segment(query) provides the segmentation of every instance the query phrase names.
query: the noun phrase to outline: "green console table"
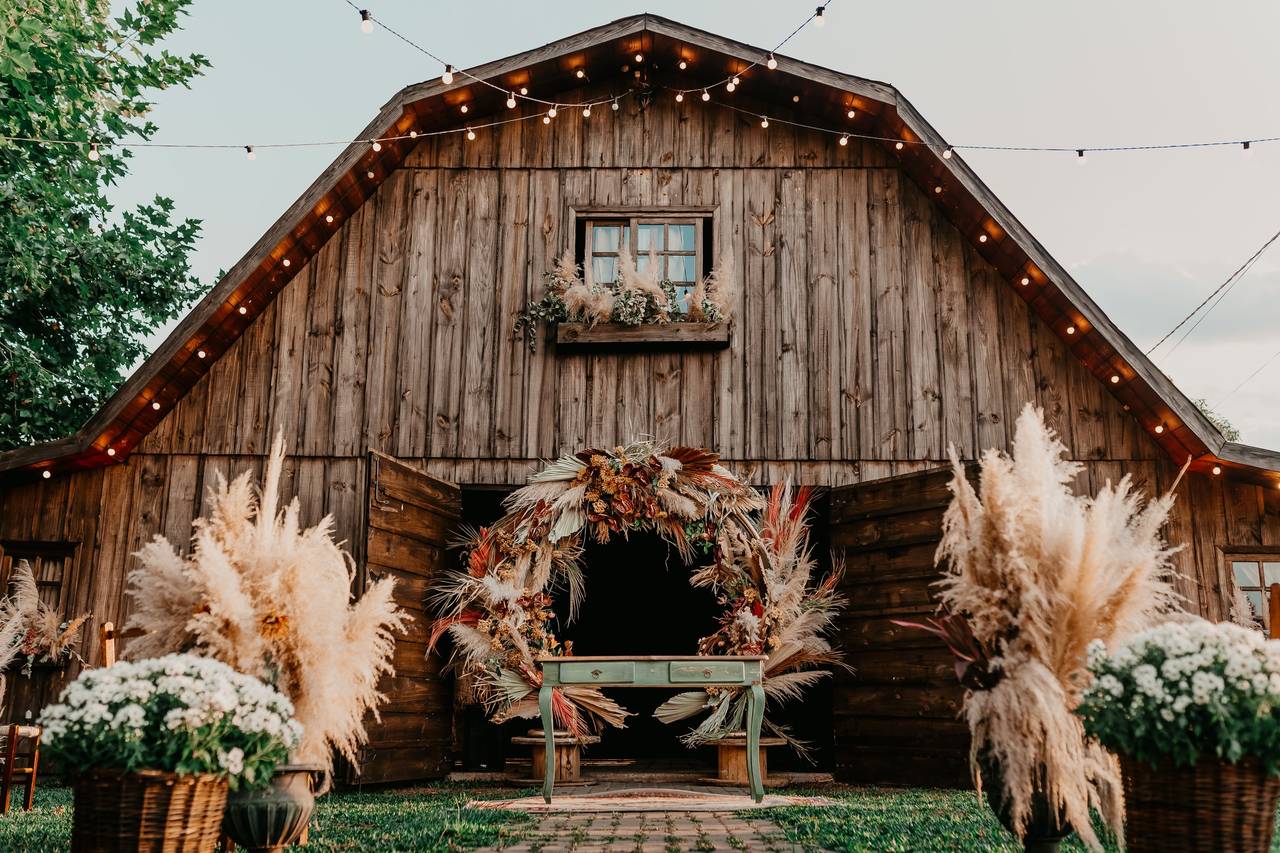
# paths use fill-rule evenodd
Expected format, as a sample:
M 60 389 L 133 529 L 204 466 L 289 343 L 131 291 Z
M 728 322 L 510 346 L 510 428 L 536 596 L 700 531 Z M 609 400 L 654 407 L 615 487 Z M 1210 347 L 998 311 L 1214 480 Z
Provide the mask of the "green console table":
M 687 656 L 579 657 L 538 657 L 543 679 L 539 694 L 539 707 L 544 729 L 546 765 L 543 789 L 544 801 L 551 803 L 554 784 L 554 723 L 552 715 L 552 694 L 555 687 L 584 686 L 620 688 L 663 688 L 686 689 L 702 687 L 748 687 L 747 752 L 748 772 L 753 800 L 761 802 L 764 791 L 760 770 L 759 745 L 764 709 L 764 692 L 762 686 L 764 656 Z

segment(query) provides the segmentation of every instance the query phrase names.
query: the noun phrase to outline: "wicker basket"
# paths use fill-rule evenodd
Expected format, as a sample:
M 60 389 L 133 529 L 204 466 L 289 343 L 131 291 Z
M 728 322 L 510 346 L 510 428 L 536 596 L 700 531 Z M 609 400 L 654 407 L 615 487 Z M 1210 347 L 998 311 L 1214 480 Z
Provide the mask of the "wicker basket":
M 72 851 L 101 851 L 105 853 L 211 853 L 217 844 L 228 792 L 227 781 L 212 775 L 185 775 L 147 770 L 130 773 L 108 770 L 91 770 L 75 782 Z
M 1270 850 L 1280 784 L 1279 778 L 1266 775 L 1260 762 L 1247 758 L 1236 764 L 1208 759 L 1191 766 L 1175 767 L 1170 761 L 1154 766 L 1122 756 L 1126 807 L 1125 836 L 1129 853 L 1145 853 L 1149 851 L 1234 851 L 1238 853 L 1264 853 Z

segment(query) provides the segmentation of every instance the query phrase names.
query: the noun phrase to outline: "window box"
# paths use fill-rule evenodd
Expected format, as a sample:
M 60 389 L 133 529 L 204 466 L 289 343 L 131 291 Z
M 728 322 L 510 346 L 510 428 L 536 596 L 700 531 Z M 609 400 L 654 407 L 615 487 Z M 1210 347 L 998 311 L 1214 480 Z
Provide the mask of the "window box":
M 559 323 L 556 329 L 557 350 L 569 352 L 586 351 L 689 350 L 710 350 L 727 348 L 729 344 L 729 323 L 718 323 L 677 322 L 679 323 L 630 325 L 614 323 L 598 323 L 593 326 L 583 323 Z

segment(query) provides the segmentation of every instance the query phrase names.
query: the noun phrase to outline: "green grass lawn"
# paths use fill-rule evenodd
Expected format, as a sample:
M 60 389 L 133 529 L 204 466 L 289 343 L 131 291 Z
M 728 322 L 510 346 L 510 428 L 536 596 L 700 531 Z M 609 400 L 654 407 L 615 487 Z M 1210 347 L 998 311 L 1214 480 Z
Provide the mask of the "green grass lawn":
M 339 792 L 319 799 L 306 851 L 382 851 L 455 850 L 510 842 L 522 835 L 530 820 L 524 814 L 465 808 L 466 801 L 474 797 L 493 798 L 534 793 L 494 787 L 477 788 L 445 785 L 369 792 Z M 37 787 L 36 807 L 30 814 L 18 808 L 0 819 L 0 851 L 64 851 L 69 849 L 72 801 L 70 788 Z

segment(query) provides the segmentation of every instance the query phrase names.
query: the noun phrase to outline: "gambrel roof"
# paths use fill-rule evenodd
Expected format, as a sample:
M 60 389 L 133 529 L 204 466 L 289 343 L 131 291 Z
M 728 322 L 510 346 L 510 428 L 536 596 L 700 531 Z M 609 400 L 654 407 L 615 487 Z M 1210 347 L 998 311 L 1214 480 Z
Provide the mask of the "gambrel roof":
M 82 429 L 64 439 L 0 454 L 0 471 L 23 477 L 121 462 L 199 380 L 337 229 L 393 172 L 417 143 L 410 135 L 484 122 L 484 116 L 508 113 L 505 93 L 536 82 L 538 92 L 558 92 L 576 87 L 575 71 L 584 66 L 613 69 L 621 84 L 629 84 L 638 71 L 635 54 L 644 54 L 643 69 L 672 73 L 680 59 L 689 63 L 681 79 L 688 88 L 713 85 L 733 73 L 741 74 L 755 105 L 776 117 L 844 131 L 884 146 L 981 254 L 1178 464 L 1192 456 L 1195 470 L 1221 469 L 1231 477 L 1280 486 L 1280 453 L 1227 441 L 1197 408 L 1098 307 L 1067 272 L 993 194 L 959 155 L 943 157 L 948 145 L 894 86 L 836 72 L 779 54 L 775 71 L 764 67 L 769 52 L 647 13 L 615 21 L 527 52 L 476 67 L 447 84 L 437 79 L 403 88 L 235 266 L 231 268 L 150 357 Z M 464 123 L 457 107 L 465 101 L 470 108 Z

